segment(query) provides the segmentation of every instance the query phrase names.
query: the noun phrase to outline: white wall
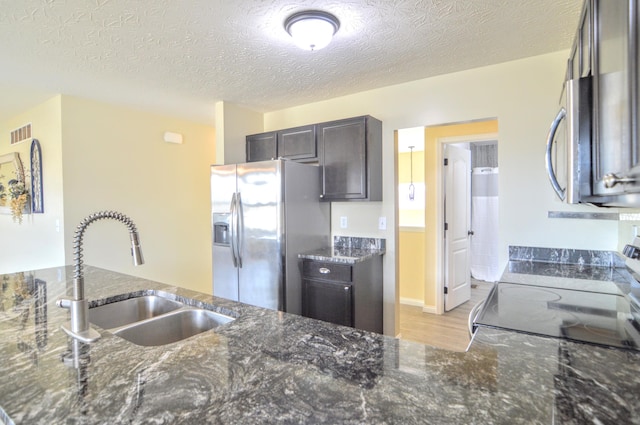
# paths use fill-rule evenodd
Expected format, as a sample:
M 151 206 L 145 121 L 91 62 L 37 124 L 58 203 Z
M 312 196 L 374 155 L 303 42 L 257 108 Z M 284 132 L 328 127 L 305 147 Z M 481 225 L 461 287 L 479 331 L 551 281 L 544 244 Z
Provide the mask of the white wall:
M 544 164 L 545 138 L 557 108 L 568 52 L 564 51 L 551 54 L 415 81 L 265 114 L 265 131 L 360 115 L 369 114 L 383 121 L 383 202 L 365 203 L 334 203 L 332 207 L 332 227 L 334 234 L 386 237 L 387 253 L 384 264 L 385 333 L 393 335 L 396 331 L 394 308 L 397 290 L 394 267 L 396 252 L 393 229 L 377 231 L 377 216 L 386 216 L 388 223 L 394 223 L 394 130 L 497 117 L 499 123 L 500 201 L 500 264 L 507 262 L 507 245 L 518 245 L 615 250 L 617 246 L 617 223 L 605 221 L 547 219 L 548 210 L 576 211 L 594 209 L 587 206 L 569 206 L 556 201 L 547 179 Z M 339 216 L 347 216 L 351 227 L 345 231 L 338 228 Z
M 74 261 L 71 244 L 76 225 L 88 214 L 102 210 L 117 210 L 131 217 L 138 227 L 146 264 L 135 268 L 131 262 L 129 236 L 125 226 L 112 220 L 95 222 L 87 229 L 84 239 L 85 263 L 207 293 L 212 291 L 210 205 L 210 165 L 215 162 L 215 132 L 213 127 L 184 120 L 72 97 L 62 96 L 62 163 L 64 183 L 64 210 L 66 263 Z M 165 131 L 183 134 L 183 144 L 173 144 L 162 141 Z
M 44 214 L 23 215 L 23 224 L 13 222 L 11 215 L 0 215 L 0 273 L 8 273 L 57 266 L 64 264 L 63 204 L 62 199 L 63 184 L 62 180 L 61 117 L 61 97 L 57 96 L 4 122 L 0 122 L 0 156 L 14 151 L 19 153 L 27 179 L 30 175 L 30 140 L 14 145 L 10 145 L 10 132 L 28 123 L 32 124 L 32 137 L 38 139 L 41 145 L 42 158 Z M 60 231 L 55 231 L 59 227 Z

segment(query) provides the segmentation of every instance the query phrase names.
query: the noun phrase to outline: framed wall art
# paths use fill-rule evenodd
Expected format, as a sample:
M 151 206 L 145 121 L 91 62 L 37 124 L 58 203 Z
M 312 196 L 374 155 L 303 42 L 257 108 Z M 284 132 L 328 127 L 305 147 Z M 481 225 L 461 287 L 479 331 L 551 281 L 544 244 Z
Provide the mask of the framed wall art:
M 31 185 L 32 207 L 32 213 L 44 213 L 43 197 L 42 174 L 42 162 L 41 147 L 39 141 L 33 138 L 30 151 L 31 171 Z

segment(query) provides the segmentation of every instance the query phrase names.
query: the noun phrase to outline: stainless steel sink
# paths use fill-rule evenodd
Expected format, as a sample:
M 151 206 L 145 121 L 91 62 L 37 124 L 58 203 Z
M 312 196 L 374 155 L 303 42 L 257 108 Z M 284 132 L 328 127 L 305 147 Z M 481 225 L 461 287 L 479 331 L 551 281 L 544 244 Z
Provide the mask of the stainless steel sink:
M 186 309 L 173 312 L 153 319 L 127 326 L 118 330 L 114 331 L 115 334 L 137 345 L 146 346 L 155 346 L 168 344 L 182 340 L 217 327 L 223 324 L 230 322 L 235 319 L 227 316 L 206 310 L 198 309 Z
M 94 324 L 120 337 L 137 345 L 146 346 L 156 346 L 170 344 L 199 334 L 235 320 L 234 318 L 206 309 L 192 307 L 181 302 L 156 295 L 144 295 L 110 303 L 89 309 L 89 322 Z
M 97 325 L 105 329 L 110 329 L 119 327 L 144 320 L 176 310 L 182 307 L 182 303 L 155 295 L 145 295 L 111 303 L 89 309 L 89 322 Z

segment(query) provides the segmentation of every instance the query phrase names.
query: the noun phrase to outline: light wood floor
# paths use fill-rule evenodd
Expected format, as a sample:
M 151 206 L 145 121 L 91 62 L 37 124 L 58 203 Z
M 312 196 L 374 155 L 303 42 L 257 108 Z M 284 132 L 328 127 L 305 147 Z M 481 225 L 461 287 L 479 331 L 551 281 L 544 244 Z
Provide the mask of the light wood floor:
M 453 351 L 464 352 L 470 341 L 468 330 L 468 316 L 473 306 L 487 296 L 493 284 L 472 279 L 471 300 L 452 310 L 441 315 L 423 312 L 421 307 L 400 304 L 400 327 L 401 339 L 418 342 Z

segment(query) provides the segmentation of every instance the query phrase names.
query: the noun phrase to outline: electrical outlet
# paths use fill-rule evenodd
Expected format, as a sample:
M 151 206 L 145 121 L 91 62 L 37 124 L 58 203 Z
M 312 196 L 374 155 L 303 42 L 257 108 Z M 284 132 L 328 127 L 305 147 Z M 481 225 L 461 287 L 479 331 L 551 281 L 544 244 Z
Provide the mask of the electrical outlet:
M 386 217 L 379 217 L 378 226 L 380 231 L 381 230 L 386 230 L 387 226 L 386 223 Z
M 348 223 L 347 218 L 346 216 L 341 216 L 340 219 L 340 227 L 344 229 L 346 229 L 348 227 Z

